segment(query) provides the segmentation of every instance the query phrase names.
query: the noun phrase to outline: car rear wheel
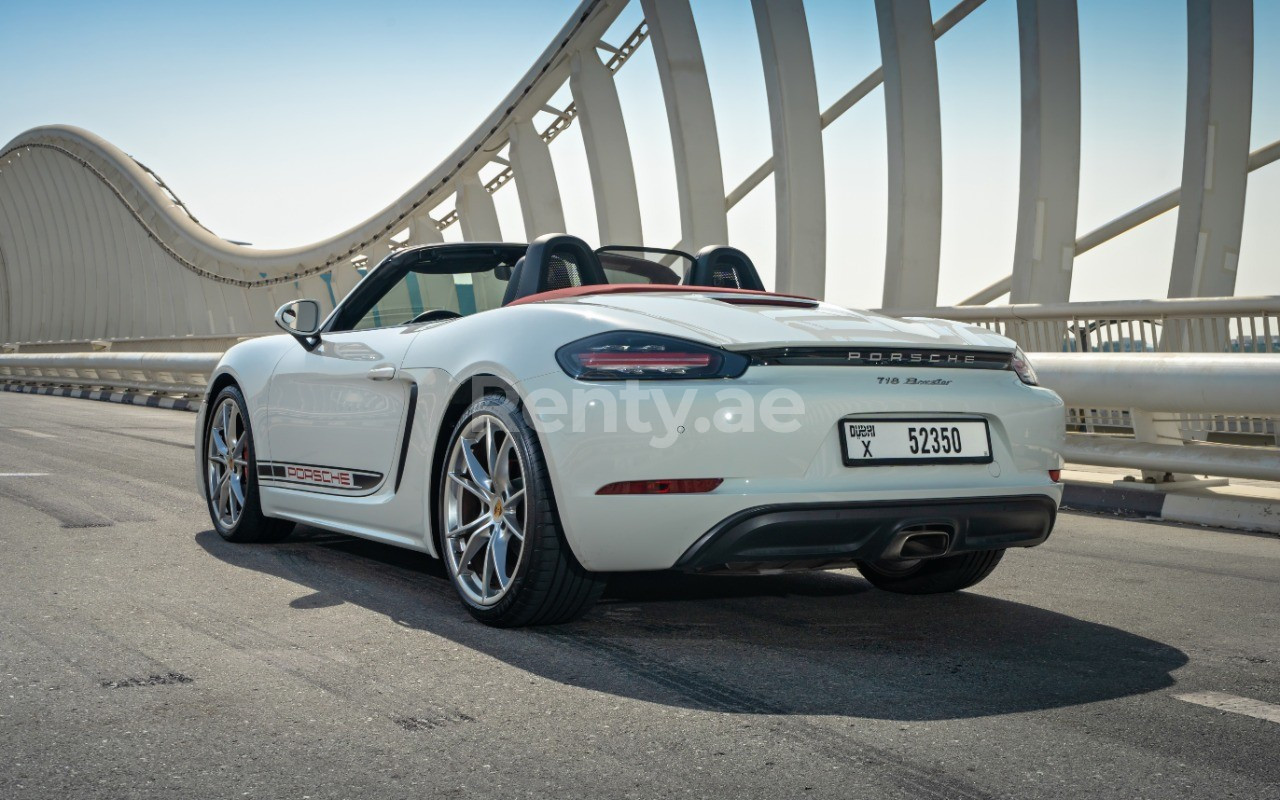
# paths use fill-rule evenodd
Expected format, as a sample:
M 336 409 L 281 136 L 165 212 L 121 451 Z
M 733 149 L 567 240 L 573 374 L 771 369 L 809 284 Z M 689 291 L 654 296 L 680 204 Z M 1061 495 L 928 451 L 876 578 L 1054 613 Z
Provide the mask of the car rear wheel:
M 576 559 L 563 536 L 543 456 L 535 435 L 513 402 L 499 395 L 489 395 L 475 402 L 465 413 L 452 434 L 440 484 L 437 544 L 451 581 L 467 610 L 481 622 L 498 627 L 564 623 L 580 617 L 598 599 L 606 584 L 603 576 L 586 571 Z
M 1005 551 L 1001 549 L 965 553 L 933 559 L 923 559 L 912 562 L 866 562 L 859 564 L 859 570 L 866 579 L 878 588 L 898 593 L 913 594 L 928 594 L 959 591 L 977 584 L 990 574 L 999 563 Z
M 235 543 L 279 541 L 287 537 L 294 527 L 292 522 L 263 516 L 258 491 L 256 455 L 248 412 L 242 393 L 233 385 L 222 389 L 211 404 L 205 425 L 205 491 L 209 512 L 215 529 L 223 538 Z

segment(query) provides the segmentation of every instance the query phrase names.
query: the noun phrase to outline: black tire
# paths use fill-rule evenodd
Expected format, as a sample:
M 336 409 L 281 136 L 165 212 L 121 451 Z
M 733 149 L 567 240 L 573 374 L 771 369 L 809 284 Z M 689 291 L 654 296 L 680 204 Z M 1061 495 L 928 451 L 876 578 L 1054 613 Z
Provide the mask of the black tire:
M 204 493 L 208 510 L 215 530 L 227 541 L 239 543 L 264 542 L 277 542 L 286 538 L 294 528 L 294 522 L 264 516 L 261 509 L 257 474 L 256 451 L 247 406 L 240 390 L 234 384 L 223 388 L 207 406 L 207 413 L 202 440 Z M 238 423 L 233 419 L 230 426 L 244 437 L 243 466 L 233 469 L 233 478 L 238 478 L 243 494 L 243 502 L 238 504 L 239 514 L 230 519 L 215 506 L 220 501 L 215 488 L 222 483 L 210 472 L 218 466 L 211 457 L 211 441 L 215 428 L 219 426 L 223 407 L 232 403 L 238 415 Z
M 599 598 L 608 582 L 603 574 L 589 572 L 579 563 L 565 540 L 543 455 L 536 436 L 515 403 L 501 395 L 492 394 L 479 399 L 466 410 L 450 437 L 437 493 L 436 540 L 447 573 L 465 608 L 478 620 L 490 626 L 505 628 L 566 623 L 581 617 Z M 467 584 L 455 562 L 462 560 L 465 540 L 447 538 L 450 500 L 446 493 L 451 487 L 450 471 L 464 431 L 486 417 L 501 423 L 499 434 L 510 439 L 518 457 L 516 465 L 522 472 L 519 488 L 523 490 L 520 524 L 523 529 L 523 541 L 513 569 L 508 569 L 509 582 L 500 597 L 486 605 L 468 594 L 475 591 L 476 584 Z M 499 503 L 495 519 L 501 519 L 502 507 Z M 469 579 L 476 581 L 478 577 L 472 568 Z M 481 506 L 481 501 L 472 498 L 471 503 Z
M 987 577 L 999 563 L 1005 551 L 999 549 L 973 552 L 919 561 L 915 566 L 897 571 L 890 563 L 859 563 L 859 570 L 866 579 L 878 588 L 897 593 L 910 594 L 930 594 L 959 591 L 975 585 Z

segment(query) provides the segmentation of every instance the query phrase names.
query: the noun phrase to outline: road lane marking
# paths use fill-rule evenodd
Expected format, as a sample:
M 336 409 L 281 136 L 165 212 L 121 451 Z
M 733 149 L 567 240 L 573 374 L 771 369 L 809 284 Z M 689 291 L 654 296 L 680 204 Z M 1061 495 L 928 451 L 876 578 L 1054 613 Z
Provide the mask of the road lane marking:
M 1280 724 L 1280 705 L 1273 704 L 1220 692 L 1208 691 L 1175 695 L 1175 698 L 1186 702 L 1270 721 Z
M 0 473 L 0 478 L 9 477 L 44 477 L 49 475 L 49 473 L 22 473 L 15 472 L 11 473 Z
M 56 435 L 32 430 L 13 427 L 8 430 L 39 438 L 57 438 Z

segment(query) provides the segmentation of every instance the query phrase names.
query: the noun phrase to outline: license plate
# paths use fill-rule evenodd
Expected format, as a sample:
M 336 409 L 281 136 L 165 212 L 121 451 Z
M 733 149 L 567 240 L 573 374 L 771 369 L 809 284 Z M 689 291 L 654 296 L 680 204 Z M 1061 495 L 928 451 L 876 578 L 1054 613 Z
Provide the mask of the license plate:
M 843 461 L 846 466 L 871 466 L 948 463 L 990 463 L 992 459 L 988 427 L 986 420 L 932 419 L 903 419 L 842 420 L 840 424 Z

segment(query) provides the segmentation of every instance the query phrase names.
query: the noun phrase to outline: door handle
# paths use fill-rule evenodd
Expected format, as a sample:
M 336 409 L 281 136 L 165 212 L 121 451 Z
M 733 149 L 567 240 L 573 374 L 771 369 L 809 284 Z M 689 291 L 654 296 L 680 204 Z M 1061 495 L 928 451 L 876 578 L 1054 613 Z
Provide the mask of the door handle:
M 377 380 L 379 381 L 392 379 L 396 373 L 396 367 L 388 365 L 372 368 L 367 373 L 367 377 L 372 380 Z

